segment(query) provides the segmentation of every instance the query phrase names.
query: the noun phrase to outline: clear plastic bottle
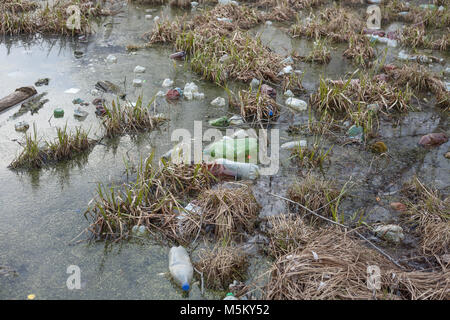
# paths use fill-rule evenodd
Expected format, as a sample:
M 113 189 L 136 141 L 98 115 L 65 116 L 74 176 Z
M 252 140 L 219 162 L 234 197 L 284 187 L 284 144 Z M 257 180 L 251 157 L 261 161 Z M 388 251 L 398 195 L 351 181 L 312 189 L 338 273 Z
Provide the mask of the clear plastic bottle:
M 217 164 L 222 164 L 225 169 L 223 174 L 243 179 L 249 179 L 253 180 L 259 178 L 259 168 L 256 164 L 248 163 L 236 162 L 221 158 L 214 161 Z
M 169 254 L 169 269 L 172 276 L 177 283 L 181 286 L 184 291 L 188 291 L 190 288 L 190 283 L 192 279 L 193 275 L 193 267 L 190 260 L 189 256 L 185 248 L 181 246 L 176 247 L 171 247 Z

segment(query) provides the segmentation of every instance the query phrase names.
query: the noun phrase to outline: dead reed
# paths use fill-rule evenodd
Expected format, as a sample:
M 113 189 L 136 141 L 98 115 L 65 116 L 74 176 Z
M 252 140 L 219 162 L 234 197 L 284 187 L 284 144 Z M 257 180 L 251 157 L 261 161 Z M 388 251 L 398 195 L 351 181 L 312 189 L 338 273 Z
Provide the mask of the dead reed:
M 189 213 L 182 223 L 183 234 L 186 239 L 193 239 L 202 232 L 204 233 L 208 230 L 217 239 L 227 242 L 233 239 L 236 239 L 245 232 L 250 233 L 254 230 L 260 207 L 255 198 L 249 186 L 234 187 L 230 188 L 220 184 L 217 189 L 206 190 L 199 194 L 197 204 L 201 211 L 201 214 L 195 213 Z
M 242 251 L 235 247 L 231 246 L 225 246 L 217 245 L 212 249 L 202 249 L 198 255 L 199 260 L 194 263 L 196 269 L 203 273 L 204 280 L 207 287 L 216 290 L 228 290 L 228 286 L 235 280 L 240 281 L 244 281 L 246 277 L 246 271 L 249 264 L 247 256 Z
M 407 204 L 407 210 L 405 213 L 405 217 L 409 222 L 418 227 L 417 231 L 421 238 L 421 248 L 423 253 L 432 256 L 440 256 L 449 253 L 450 243 L 450 197 L 443 198 L 437 190 L 427 187 L 416 177 L 412 181 L 403 186 L 403 194 L 407 196 L 409 200 Z
M 248 122 L 259 122 L 263 121 L 265 122 L 273 120 L 278 118 L 280 114 L 279 107 L 275 100 L 266 93 L 261 91 L 261 85 L 256 91 L 251 89 L 239 91 L 237 99 L 232 99 L 231 104 L 236 107 L 240 108 L 241 116 Z

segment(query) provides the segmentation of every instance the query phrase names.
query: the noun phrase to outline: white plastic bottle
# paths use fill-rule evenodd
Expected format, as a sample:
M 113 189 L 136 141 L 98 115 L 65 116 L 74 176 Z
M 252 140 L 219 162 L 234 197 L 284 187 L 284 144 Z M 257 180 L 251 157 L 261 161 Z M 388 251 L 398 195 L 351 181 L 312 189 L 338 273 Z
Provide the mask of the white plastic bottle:
M 249 179 L 253 180 L 259 178 L 259 168 L 256 164 L 236 162 L 221 158 L 214 161 L 217 164 L 222 164 L 225 170 L 223 174 L 236 177 L 242 179 Z
M 172 276 L 177 283 L 181 286 L 184 291 L 188 291 L 190 288 L 190 283 L 192 279 L 193 275 L 193 267 L 190 260 L 189 256 L 185 248 L 181 246 L 176 247 L 171 247 L 169 254 L 169 269 Z

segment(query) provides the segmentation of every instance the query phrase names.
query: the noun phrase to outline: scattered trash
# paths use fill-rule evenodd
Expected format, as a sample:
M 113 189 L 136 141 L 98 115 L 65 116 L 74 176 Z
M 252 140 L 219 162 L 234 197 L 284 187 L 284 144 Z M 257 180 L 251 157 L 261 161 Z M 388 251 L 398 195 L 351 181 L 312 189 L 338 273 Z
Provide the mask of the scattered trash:
M 134 79 L 133 82 L 133 86 L 136 87 L 141 87 L 143 83 L 143 80 L 141 79 Z
M 135 73 L 144 73 L 146 70 L 146 68 L 142 66 L 139 66 L 139 65 L 135 67 L 134 72 Z
M 111 64 L 112 64 L 117 62 L 117 58 L 113 55 L 111 54 L 107 56 L 106 61 Z
M 445 158 L 450 159 L 450 152 L 446 152 L 448 153 L 445 153 L 444 157 L 445 155 Z
M 223 22 L 232 23 L 232 19 L 228 18 L 217 18 L 217 21 Z
M 167 99 L 171 100 L 175 100 L 180 98 L 181 97 L 181 93 L 180 91 L 182 90 L 172 89 L 170 90 L 166 93 L 166 95 Z
M 184 88 L 183 93 L 184 97 L 188 100 L 192 100 L 194 98 L 198 99 L 202 99 L 204 98 L 204 94 L 198 92 L 198 86 L 193 82 L 189 83 L 187 83 Z
M 145 19 L 147 20 L 151 20 L 152 19 L 152 15 L 148 14 L 150 15 L 145 15 Z
M 210 120 L 209 123 L 212 127 L 213 126 L 225 127 L 229 125 L 229 121 L 228 117 L 224 116 L 213 120 Z
M 350 138 L 355 139 L 362 141 L 363 141 L 364 137 L 364 132 L 363 127 L 354 125 L 353 125 L 348 129 L 347 134 Z
M 155 16 L 153 20 L 155 22 L 156 22 L 161 18 L 159 16 Z
M 239 299 L 235 297 L 233 293 L 229 292 L 223 300 L 239 300 Z
M 170 59 L 179 60 L 184 60 L 186 56 L 186 52 L 185 51 L 182 51 L 174 53 L 169 56 Z
M 35 86 L 39 87 L 44 85 L 48 85 L 50 80 L 49 78 L 42 78 L 44 79 L 39 79 L 39 80 L 35 82 Z
M 235 115 L 230 118 L 229 119 L 229 125 L 234 126 L 236 126 L 241 125 L 245 123 L 244 119 L 239 115 Z
M 224 138 L 218 141 L 214 142 L 205 148 L 203 152 L 204 156 L 211 158 L 211 159 L 224 158 L 235 161 L 242 161 L 246 162 L 250 157 L 251 154 L 257 156 L 258 148 L 258 143 L 257 139 L 252 137 L 240 138 L 235 139 L 225 136 Z
M 36 296 L 35 294 L 30 294 L 27 296 L 27 300 L 34 300 Z
M 292 65 L 294 62 L 291 56 L 289 56 L 280 62 L 282 63 L 280 64 L 283 64 Z M 290 72 L 286 72 L 288 73 L 292 72 L 292 70 Z M 292 67 L 290 68 L 292 69 Z
M 168 87 L 172 86 L 174 82 L 170 79 L 165 79 L 162 84 L 162 87 Z
M 294 97 L 294 93 L 290 90 L 288 90 L 284 92 L 284 96 L 290 97 Z
M 76 104 L 80 104 L 84 103 L 84 100 L 80 98 L 77 98 L 71 101 L 73 102 L 71 103 Z
M 422 64 L 437 63 L 443 63 L 445 59 L 440 59 L 436 57 L 432 56 L 420 55 L 411 55 L 407 54 L 404 50 L 401 50 L 398 55 L 398 58 L 401 60 L 411 61 L 415 61 Z
M 421 137 L 421 139 L 419 141 L 419 145 L 426 146 L 435 146 L 440 145 L 448 141 L 448 137 L 443 133 L 431 133 Z
M 271 24 L 272 26 L 272 21 L 269 20 L 265 22 L 265 24 L 270 26 Z
M 378 42 L 387 44 L 390 47 L 397 47 L 397 40 L 393 39 L 390 39 L 386 37 L 381 37 L 373 34 L 371 35 L 367 35 L 369 38 L 371 42 Z
M 420 8 L 425 9 L 433 10 L 437 9 L 436 5 L 432 4 L 423 4 L 419 5 Z
M 392 202 L 390 205 L 392 209 L 396 210 L 397 211 L 403 212 L 406 211 L 407 208 L 406 205 L 400 202 Z
M 198 2 L 192 1 L 191 4 L 192 7 L 194 8 L 198 6 L 200 4 Z
M 305 101 L 295 98 L 291 97 L 286 99 L 285 104 L 296 111 L 302 111 L 307 110 L 307 104 Z
M 29 128 L 29 124 L 27 122 L 23 121 L 20 122 L 16 124 L 15 125 L 15 130 L 20 132 L 24 132 L 28 130 Z
M 113 93 L 120 97 L 121 99 L 125 99 L 126 95 L 125 92 L 124 94 L 120 88 L 120 87 L 109 81 L 105 80 L 106 81 L 98 81 L 95 86 L 95 88 L 104 92 L 108 92 Z
M 223 107 L 227 104 L 226 103 L 225 99 L 221 97 L 218 97 L 214 99 L 211 103 L 211 105 L 219 107 Z
M 64 92 L 64 93 L 71 94 L 75 94 L 79 92 L 81 90 L 77 88 L 71 88 L 65 91 Z
M 289 65 L 285 67 L 279 72 L 278 76 L 281 76 L 285 74 L 290 74 L 294 71 L 293 70 L 292 66 Z
M 400 243 L 404 238 L 403 230 L 401 226 L 391 224 L 387 225 L 377 226 L 373 231 L 377 236 L 389 241 L 396 243 Z
M 103 98 L 95 98 L 92 102 L 93 105 L 96 106 L 101 106 L 107 101 Z
M 190 287 L 190 283 L 192 279 L 193 275 L 193 267 L 190 260 L 189 256 L 185 248 L 181 246 L 176 247 L 171 247 L 169 254 L 169 269 L 172 276 L 175 281 L 181 286 L 184 291 L 189 291 Z
M 31 87 L 23 87 L 16 89 L 14 93 L 12 93 L 5 97 L 1 99 L 0 100 L 0 112 L 13 106 L 33 96 L 38 93 L 34 87 L 30 86 Z
M 222 158 L 214 160 L 214 164 L 218 164 L 223 166 L 223 171 L 220 172 L 221 174 L 234 177 L 240 179 L 249 179 L 254 180 L 259 177 L 259 167 L 255 164 L 251 163 L 237 162 Z
M 95 114 L 98 116 L 104 116 L 106 113 L 106 109 L 101 105 L 97 105 L 96 108 Z
M 79 108 L 75 110 L 74 111 L 74 116 L 78 118 L 83 118 L 87 116 L 88 114 L 88 112 L 80 109 Z
M 74 52 L 74 56 L 77 58 L 81 58 L 84 54 L 84 53 L 83 51 L 75 50 Z
M 252 90 L 257 90 L 261 84 L 261 80 L 259 80 L 255 78 L 253 78 L 250 83 L 250 86 Z
M 156 95 L 158 97 L 162 97 L 166 95 L 167 94 L 162 91 L 158 91 Z
M 375 104 L 369 104 L 367 107 L 367 109 L 373 112 L 377 112 L 381 110 L 381 108 L 378 103 L 373 103 Z
M 132 233 L 138 236 L 142 236 L 145 235 L 147 230 L 146 227 L 142 225 L 138 226 L 139 225 L 134 225 L 132 228 Z
M 54 116 L 55 118 L 59 118 L 64 117 L 64 110 L 60 108 L 56 108 L 55 110 L 54 108 Z
M 283 149 L 289 149 L 301 147 L 306 147 L 307 145 L 307 141 L 305 140 L 299 140 L 297 141 L 293 141 L 282 144 L 280 148 Z
M 264 83 L 261 87 L 261 93 L 269 96 L 274 99 L 276 98 L 276 90 L 269 86 L 265 84 Z

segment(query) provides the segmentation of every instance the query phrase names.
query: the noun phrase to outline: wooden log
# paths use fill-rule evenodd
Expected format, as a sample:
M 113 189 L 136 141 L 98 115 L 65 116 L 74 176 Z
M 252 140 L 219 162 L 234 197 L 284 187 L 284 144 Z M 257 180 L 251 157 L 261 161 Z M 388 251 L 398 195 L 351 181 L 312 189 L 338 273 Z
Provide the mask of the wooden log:
M 4 98 L 0 99 L 0 112 L 9 108 L 23 101 L 36 94 L 38 94 L 37 93 L 36 89 L 32 86 L 28 87 L 22 87 L 17 89 L 12 93 Z

